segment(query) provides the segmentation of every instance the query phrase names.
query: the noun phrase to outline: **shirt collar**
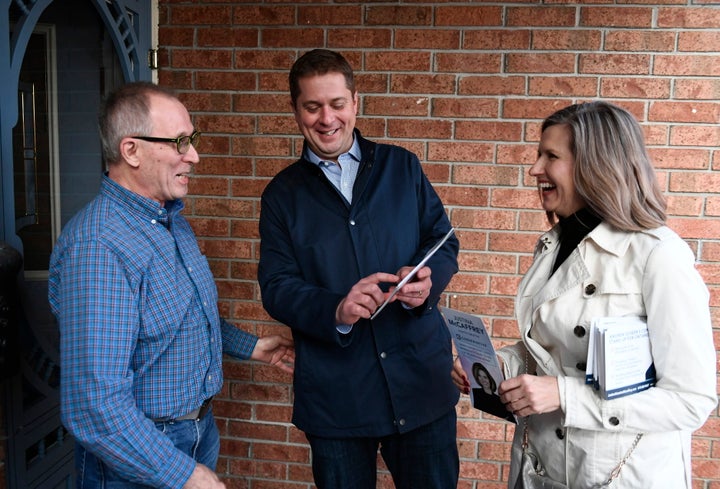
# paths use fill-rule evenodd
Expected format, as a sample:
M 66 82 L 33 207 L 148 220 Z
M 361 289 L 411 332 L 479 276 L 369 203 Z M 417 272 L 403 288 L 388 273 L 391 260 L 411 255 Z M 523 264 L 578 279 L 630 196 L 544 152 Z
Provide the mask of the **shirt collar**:
M 357 162 L 361 161 L 361 153 L 359 144 L 357 138 L 354 137 L 352 146 L 347 153 L 344 153 L 340 156 L 347 154 L 353 157 Z M 305 159 L 319 166 L 324 161 L 318 156 L 307 146 L 306 147 L 303 156 Z
M 178 200 L 166 201 L 163 207 L 156 201 L 142 196 L 125 188 L 113 180 L 105 173 L 102 180 L 101 187 L 101 192 L 111 198 L 119 205 L 126 208 L 131 212 L 151 222 L 156 221 L 166 224 L 172 216 L 176 215 L 184 208 L 184 204 L 182 200 Z

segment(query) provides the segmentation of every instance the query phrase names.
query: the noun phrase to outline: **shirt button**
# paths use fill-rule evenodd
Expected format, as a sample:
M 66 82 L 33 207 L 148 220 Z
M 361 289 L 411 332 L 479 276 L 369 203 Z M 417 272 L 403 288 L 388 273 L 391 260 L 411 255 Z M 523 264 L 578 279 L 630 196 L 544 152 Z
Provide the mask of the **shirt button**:
M 212 374 L 209 374 L 208 376 L 208 380 L 211 381 L 212 381 L 213 377 Z
M 596 291 L 596 287 L 594 284 L 590 284 L 585 287 L 585 294 L 588 295 L 593 295 Z
M 576 336 L 581 338 L 585 336 L 586 332 L 585 328 L 579 325 L 575 327 L 573 331 Z
M 387 356 L 386 352 L 381 352 L 380 354 L 380 358 L 383 359 L 385 359 Z
M 151 222 L 153 224 L 157 224 L 157 221 L 154 219 L 152 219 Z
M 617 417 L 613 416 L 614 417 L 609 418 L 609 423 L 613 426 L 617 426 L 621 423 L 620 422 Z
M 193 270 L 192 267 L 188 267 L 188 271 L 190 274 Z

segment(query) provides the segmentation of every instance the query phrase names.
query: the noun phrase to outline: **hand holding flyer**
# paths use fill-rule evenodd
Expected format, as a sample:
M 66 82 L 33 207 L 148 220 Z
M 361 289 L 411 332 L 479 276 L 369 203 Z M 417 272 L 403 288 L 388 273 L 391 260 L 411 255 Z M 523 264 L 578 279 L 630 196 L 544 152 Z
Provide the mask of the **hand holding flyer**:
M 471 401 L 474 407 L 490 414 L 512 422 L 517 423 L 517 418 L 506 409 L 499 396 L 497 388 L 503 379 L 503 375 L 497 357 L 495 350 L 481 318 L 453 309 L 441 307 L 441 313 L 454 341 L 462 367 L 471 383 Z
M 426 254 L 420 262 L 398 283 L 393 291 L 370 317 L 371 320 L 375 318 L 404 286 L 411 280 L 414 278 L 417 273 L 454 232 L 454 228 L 451 228 L 442 239 L 437 242 Z

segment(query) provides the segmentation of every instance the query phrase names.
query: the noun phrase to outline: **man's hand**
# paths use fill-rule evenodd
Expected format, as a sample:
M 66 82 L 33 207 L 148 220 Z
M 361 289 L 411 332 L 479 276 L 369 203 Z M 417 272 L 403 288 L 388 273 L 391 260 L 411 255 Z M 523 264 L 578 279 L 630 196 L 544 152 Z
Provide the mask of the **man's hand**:
M 408 306 L 412 308 L 418 307 L 425 303 L 429 295 L 432 286 L 431 275 L 431 269 L 426 266 L 420 268 L 412 280 L 403 286 L 401 290 L 397 293 L 396 298 Z M 397 273 L 401 280 L 412 271 L 413 267 L 407 266 L 401 268 Z
M 251 359 L 261 361 L 276 366 L 282 370 L 292 374 L 294 370 L 295 353 L 294 348 L 294 344 L 292 340 L 279 335 L 270 335 L 259 338 L 251 355 Z
M 384 293 L 379 286 L 380 283 L 396 283 L 401 279 L 396 275 L 380 272 L 378 272 L 362 279 L 353 286 L 347 296 L 342 299 L 336 310 L 336 324 L 352 325 L 362 318 L 368 319 L 384 301 L 387 293 Z
M 224 489 L 226 488 L 225 484 L 221 482 L 217 475 L 206 466 L 201 464 L 196 464 L 195 468 L 190 477 L 184 485 L 182 489 Z

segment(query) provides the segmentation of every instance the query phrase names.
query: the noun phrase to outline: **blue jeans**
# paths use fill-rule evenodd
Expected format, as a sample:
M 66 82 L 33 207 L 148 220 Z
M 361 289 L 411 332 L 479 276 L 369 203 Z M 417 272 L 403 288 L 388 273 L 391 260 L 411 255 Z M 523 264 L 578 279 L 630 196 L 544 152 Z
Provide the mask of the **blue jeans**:
M 218 460 L 220 441 L 219 433 L 211 410 L 200 421 L 190 420 L 159 422 L 155 423 L 156 428 L 167 436 L 179 450 L 195 459 L 199 463 L 207 466 L 214 471 Z M 152 487 L 128 481 L 123 478 L 81 445 L 76 443 L 75 463 L 77 480 L 76 485 L 77 489 L 147 489 Z
M 459 468 L 459 459 L 456 438 L 456 413 L 453 408 L 448 414 L 429 424 L 403 434 L 395 434 L 378 438 L 327 439 L 306 434 L 312 450 L 312 466 L 315 483 L 318 489 L 371 489 L 376 487 L 377 473 L 377 454 L 378 448 L 392 476 L 396 489 L 453 489 L 457 487 Z

